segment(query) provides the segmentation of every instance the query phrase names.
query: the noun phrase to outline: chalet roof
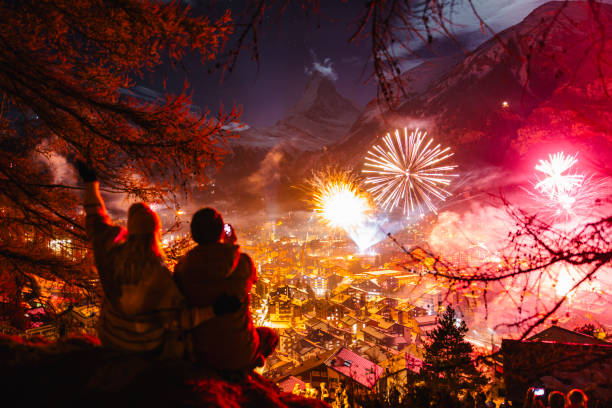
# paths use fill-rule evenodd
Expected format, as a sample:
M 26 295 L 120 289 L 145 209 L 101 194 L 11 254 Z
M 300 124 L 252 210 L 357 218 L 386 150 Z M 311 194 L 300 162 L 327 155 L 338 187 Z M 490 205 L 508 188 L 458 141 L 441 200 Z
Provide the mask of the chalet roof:
M 368 303 L 367 309 L 368 313 L 372 314 L 376 314 L 383 310 L 385 307 L 386 306 L 381 306 L 375 303 L 370 303 L 369 305 Z
M 522 399 L 529 387 L 540 384 L 546 388 L 557 390 L 566 393 L 573 388 L 590 389 L 590 395 L 603 402 L 603 406 L 612 406 L 612 395 L 610 391 L 610 378 L 612 378 L 612 344 L 565 343 L 553 341 L 526 341 L 503 339 L 501 351 L 503 358 L 503 373 L 509 398 L 518 400 Z
M 380 366 L 361 356 L 343 347 L 328 358 L 325 363 L 328 367 L 368 388 L 372 388 L 383 374 L 383 370 Z
M 436 325 L 438 319 L 436 315 L 427 315 L 423 316 L 418 316 L 414 317 L 414 320 L 416 320 L 420 327 L 421 326 Z
M 570 330 L 554 325 L 527 339 L 527 341 L 551 341 L 563 343 L 593 344 L 612 345 L 612 343 L 587 335 Z
M 298 354 L 302 355 L 306 354 L 315 349 L 321 349 L 321 350 L 325 349 L 316 343 L 306 338 L 303 337 L 298 340 L 297 344 L 294 348 L 294 351 Z
M 323 321 L 320 321 L 311 326 L 311 330 L 325 330 L 327 329 L 329 325 L 328 323 Z
M 291 365 L 291 361 L 278 355 L 278 353 L 274 353 L 276 354 L 272 356 L 270 356 L 271 358 L 266 359 L 266 365 L 268 370 L 271 371 L 277 370 L 282 367 L 287 365 Z
M 352 325 L 357 323 L 361 321 L 359 320 L 354 317 L 350 315 L 346 314 L 340 321 L 348 326 L 352 326 Z
M 340 304 L 344 304 L 345 302 L 351 298 L 351 296 L 347 294 L 343 293 L 340 293 L 330 298 L 330 301 L 336 303 Z
M 330 326 L 329 330 L 333 332 L 338 335 L 352 335 L 352 333 L 351 328 L 346 327 Z
M 352 286 L 353 288 L 365 291 L 379 291 L 382 289 L 380 285 L 374 280 L 376 279 L 367 279 L 360 282 L 354 283 Z
M 280 389 L 284 392 L 291 393 L 295 387 L 297 383 L 299 387 L 303 392 L 306 388 L 306 383 L 298 378 L 293 376 L 290 376 L 277 383 Z
M 377 323 L 377 324 L 380 329 L 387 330 L 391 328 L 392 326 L 396 324 L 396 322 L 385 319 L 382 315 L 374 314 L 369 316 L 369 319 L 372 320 Z
M 306 327 L 312 327 L 322 322 L 322 320 L 317 317 L 312 317 L 308 319 L 307 319 L 305 323 Z
M 363 332 L 368 334 L 374 337 L 378 340 L 382 340 L 386 337 L 388 337 L 383 333 L 370 326 L 365 326 L 362 330 Z
M 386 360 L 390 357 L 389 354 L 396 354 L 400 352 L 396 351 L 394 353 L 390 353 L 389 350 L 394 350 L 392 349 L 383 348 L 377 345 L 376 345 L 366 350 L 363 354 L 364 354 L 374 362 L 379 363 Z
M 327 350 L 316 356 L 312 358 L 307 360 L 300 365 L 291 370 L 288 374 L 289 375 L 297 376 L 310 370 L 318 366 L 323 365 L 328 358 L 334 354 L 336 350 Z
M 351 349 L 357 353 L 360 354 L 365 354 L 367 350 L 368 350 L 376 345 L 373 344 L 362 340 L 355 340 L 351 345 Z
M 342 283 L 335 288 L 333 292 L 339 294 L 344 292 L 350 288 L 351 286 L 351 285 L 346 283 Z
M 335 339 L 336 341 L 343 342 L 344 338 L 340 336 L 333 333 L 326 328 L 322 329 L 323 328 L 317 328 L 317 329 L 310 333 L 307 337 L 310 341 L 315 334 L 321 334 L 325 335 L 329 337 L 329 340 Z
M 417 306 L 414 305 L 409 302 L 404 302 L 400 303 L 394 307 L 396 310 L 400 311 L 408 312 L 416 308 Z

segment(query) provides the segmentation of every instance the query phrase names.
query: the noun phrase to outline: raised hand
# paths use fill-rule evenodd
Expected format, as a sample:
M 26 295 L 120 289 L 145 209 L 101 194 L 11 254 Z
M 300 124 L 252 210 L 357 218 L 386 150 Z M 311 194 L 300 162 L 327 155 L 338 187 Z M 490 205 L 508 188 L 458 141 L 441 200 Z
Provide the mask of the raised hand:
M 74 165 L 76 168 L 80 176 L 84 182 L 90 182 L 97 181 L 97 176 L 94 169 L 93 169 L 83 160 L 78 159 L 74 161 Z

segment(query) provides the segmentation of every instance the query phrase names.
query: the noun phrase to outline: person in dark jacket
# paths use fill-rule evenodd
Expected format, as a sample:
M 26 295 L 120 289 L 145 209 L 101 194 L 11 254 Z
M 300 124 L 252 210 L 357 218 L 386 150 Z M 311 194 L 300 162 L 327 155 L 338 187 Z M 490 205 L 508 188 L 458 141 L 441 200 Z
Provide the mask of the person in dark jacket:
M 566 408 L 587 408 L 588 399 L 584 391 L 580 389 L 576 388 L 568 392 L 567 397 L 567 402 Z
M 112 223 L 99 191 L 99 185 L 94 171 L 82 161 L 75 164 L 85 184 L 84 206 L 86 215 L 86 230 L 88 238 L 92 243 L 95 263 L 103 289 L 104 296 L 97 328 L 98 335 L 103 346 L 121 351 L 163 353 L 167 357 L 181 357 L 184 349 L 181 344 L 169 344 L 168 339 L 177 337 L 169 334 L 187 330 L 203 321 L 237 310 L 241 303 L 237 297 L 218 297 L 204 308 L 190 308 L 173 280 L 172 276 L 164 261 L 164 254 L 160 242 L 161 223 L 156 213 L 143 203 L 132 204 L 128 212 L 127 230 Z
M 549 394 L 548 399 L 548 404 L 547 408 L 564 408 L 565 406 L 565 402 L 566 400 L 564 394 L 558 391 L 553 391 Z
M 236 238 L 232 228 L 228 225 L 229 233 L 224 233 L 224 224 L 222 216 L 213 208 L 204 208 L 194 214 L 191 225 L 192 238 L 198 245 L 181 258 L 175 268 L 174 278 L 190 305 L 201 307 L 209 306 L 214 299 L 224 294 L 238 296 L 242 301 L 242 307 L 234 313 L 204 322 L 193 330 L 193 344 L 195 357 L 198 362 L 222 370 L 249 370 L 264 364 L 265 358 L 273 352 L 278 342 L 278 335 L 270 328 L 254 326 L 250 310 L 250 291 L 257 278 L 255 268 L 250 257 L 239 250 L 239 246 L 235 245 Z

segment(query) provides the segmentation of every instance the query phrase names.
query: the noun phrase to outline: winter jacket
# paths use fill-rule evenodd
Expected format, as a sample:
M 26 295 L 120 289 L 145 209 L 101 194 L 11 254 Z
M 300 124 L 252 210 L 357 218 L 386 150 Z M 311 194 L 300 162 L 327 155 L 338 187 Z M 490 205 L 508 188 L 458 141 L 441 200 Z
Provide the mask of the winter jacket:
M 244 301 L 237 312 L 206 321 L 195 328 L 192 333 L 195 356 L 199 362 L 219 369 L 236 370 L 250 367 L 255 359 L 259 343 L 259 337 L 252 321 L 250 310 L 250 290 L 257 277 L 251 258 L 245 254 L 241 254 L 238 245 L 216 243 L 212 244 L 199 245 L 187 253 L 179 262 L 175 268 L 174 278 L 182 292 L 192 306 L 208 306 L 221 294 L 235 295 Z
M 161 351 L 166 336 L 172 328 L 176 330 L 178 323 L 186 320 L 185 314 L 191 319 L 192 311 L 186 308 L 186 302 L 173 280 L 170 272 L 160 259 L 159 266 L 146 272 L 144 279 L 136 283 L 122 283 L 113 278 L 113 258 L 109 254 L 114 245 L 127 235 L 127 231 L 123 228 L 113 225 L 100 196 L 97 183 L 86 183 L 85 209 L 86 215 L 86 229 L 88 237 L 92 242 L 95 262 L 104 292 L 104 296 L 97 328 L 99 338 L 105 347 L 128 351 Z

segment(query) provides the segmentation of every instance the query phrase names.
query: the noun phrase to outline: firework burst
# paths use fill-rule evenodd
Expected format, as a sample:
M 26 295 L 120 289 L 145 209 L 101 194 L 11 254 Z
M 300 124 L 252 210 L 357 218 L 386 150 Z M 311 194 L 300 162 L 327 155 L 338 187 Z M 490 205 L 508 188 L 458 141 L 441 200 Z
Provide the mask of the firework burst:
M 576 155 L 572 156 L 561 152 L 548 155 L 548 160 L 541 160 L 535 168 L 537 172 L 534 187 L 538 194 L 530 193 L 535 199 L 537 203 L 537 210 L 548 216 L 555 221 L 568 220 L 577 216 L 588 216 L 593 215 L 597 207 L 603 205 L 612 192 L 609 178 L 592 175 L 582 175 L 572 171 L 573 166 L 578 162 Z
M 314 211 L 323 222 L 332 227 L 348 229 L 364 222 L 368 215 L 372 210 L 368 197 L 360 188 L 357 178 L 348 173 L 342 172 L 322 172 L 314 176 L 309 182 L 312 192 L 312 203 L 314 207 Z
M 449 148 L 443 148 L 438 144 L 433 147 L 433 138 L 426 141 L 426 133 L 416 129 L 409 134 L 408 129 L 404 128 L 403 137 L 397 129 L 392 137 L 390 132 L 383 138 L 382 143 L 374 146 L 366 155 L 363 172 L 367 175 L 365 182 L 368 186 L 367 190 L 372 194 L 373 198 L 380 206 L 389 211 L 401 206 L 406 216 L 416 211 L 423 215 L 423 205 L 433 212 L 438 212 L 434 200 L 444 201 L 452 194 L 446 189 L 449 185 L 452 178 L 458 175 L 450 173 L 458 166 L 452 165 L 440 165 L 443 161 L 453 155 Z
M 539 191 L 557 201 L 564 203 L 571 200 L 571 194 L 582 185 L 584 179 L 584 175 L 573 174 L 568 171 L 578 162 L 576 156 L 566 155 L 562 152 L 549 156 L 548 160 L 540 160 L 539 164 L 535 166 L 536 170 L 544 174 L 544 178 L 539 179 L 535 187 Z
M 534 188 L 543 195 L 548 201 L 548 207 L 554 208 L 557 216 L 563 214 L 570 215 L 574 213 L 573 208 L 580 190 L 586 177 L 582 175 L 571 173 L 571 169 L 578 161 L 575 154 L 574 156 L 569 155 L 565 156 L 563 152 L 553 154 L 549 154 L 548 160 L 542 160 L 534 167 L 538 172 L 542 173 L 544 177 L 537 175 L 537 182 Z

